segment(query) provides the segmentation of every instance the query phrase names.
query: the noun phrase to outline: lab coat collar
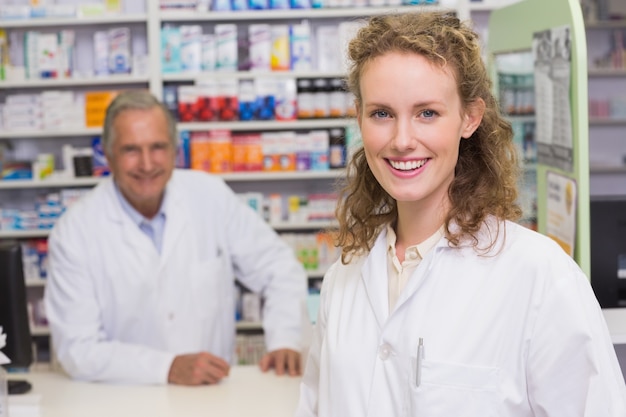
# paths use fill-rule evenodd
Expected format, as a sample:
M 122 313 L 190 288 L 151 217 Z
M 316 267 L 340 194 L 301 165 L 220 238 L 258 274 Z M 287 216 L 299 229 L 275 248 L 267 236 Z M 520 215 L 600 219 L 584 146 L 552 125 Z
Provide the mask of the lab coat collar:
M 377 321 L 379 328 L 383 328 L 389 316 L 387 257 L 387 230 L 383 229 L 376 240 L 372 249 L 366 257 L 361 269 L 361 274 L 367 296 Z M 422 261 L 407 283 L 405 287 L 397 301 L 394 311 L 398 310 L 419 288 L 423 283 L 434 259 L 440 251 L 445 250 L 449 248 L 449 240 L 444 236 L 439 240 L 435 246 Z
M 178 182 L 178 177 L 175 170 L 167 185 L 166 191 L 167 197 L 163 208 L 167 218 L 163 237 L 161 263 L 166 262 L 168 257 L 172 254 L 179 240 L 183 238 L 183 231 L 185 230 L 188 217 L 184 211 L 183 196 L 181 192 L 181 185 L 176 185 Z
M 386 238 L 387 232 L 384 228 L 376 240 L 374 246 L 366 257 L 361 269 L 361 273 L 366 293 L 380 329 L 382 329 L 389 315 L 388 284 L 387 259 L 386 250 L 387 252 Z
M 176 186 L 178 176 L 175 170 L 166 187 L 166 191 L 167 197 L 164 201 L 163 210 L 167 218 L 163 238 L 161 258 L 161 263 L 165 263 L 173 251 L 182 235 L 186 222 L 187 217 L 183 210 L 183 194 L 181 193 L 180 186 Z M 104 197 L 103 205 L 105 215 L 112 221 L 118 224 L 125 229 L 123 234 L 125 242 L 136 250 L 144 248 L 141 240 L 137 238 L 137 233 L 136 226 L 130 218 L 125 212 L 119 200 L 116 195 L 115 186 L 112 178 L 108 178 L 97 187 L 103 187 Z
M 389 315 L 388 291 L 387 252 L 387 230 L 383 228 L 376 240 L 372 249 L 365 257 L 361 269 L 361 274 L 367 296 L 379 326 L 382 330 Z M 428 274 L 437 258 L 443 251 L 454 250 L 449 241 L 444 235 L 422 261 L 410 278 L 397 301 L 394 311 L 400 309 L 405 302 L 415 294 L 428 277 Z M 488 243 L 495 239 L 498 232 L 497 243 L 483 253 L 490 254 L 500 249 L 503 242 L 506 224 L 493 216 L 488 216 L 483 225 L 476 235 L 479 241 L 479 251 L 488 247 Z M 461 239 L 458 248 L 471 246 L 475 243 L 471 238 Z M 451 224 L 451 231 L 459 227 L 455 224 Z

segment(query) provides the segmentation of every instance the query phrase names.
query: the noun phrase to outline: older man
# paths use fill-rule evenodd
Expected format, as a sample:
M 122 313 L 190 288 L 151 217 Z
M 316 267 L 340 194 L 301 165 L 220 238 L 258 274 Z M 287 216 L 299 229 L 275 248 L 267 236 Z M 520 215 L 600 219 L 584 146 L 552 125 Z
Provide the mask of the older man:
M 274 366 L 277 373 L 299 374 L 301 305 L 306 289 L 306 277 L 291 248 L 253 211 L 243 204 L 221 179 L 200 172 L 175 170 L 176 126 L 168 110 L 146 91 L 130 91 L 118 95 L 107 110 L 103 135 L 103 145 L 112 174 L 62 216 L 49 237 L 50 273 L 45 296 L 53 343 L 61 365 L 74 378 L 84 380 L 154 384 L 167 382 L 186 385 L 213 384 L 227 376 L 234 351 L 235 279 L 264 297 L 264 328 L 268 353 L 259 364 L 264 371 Z

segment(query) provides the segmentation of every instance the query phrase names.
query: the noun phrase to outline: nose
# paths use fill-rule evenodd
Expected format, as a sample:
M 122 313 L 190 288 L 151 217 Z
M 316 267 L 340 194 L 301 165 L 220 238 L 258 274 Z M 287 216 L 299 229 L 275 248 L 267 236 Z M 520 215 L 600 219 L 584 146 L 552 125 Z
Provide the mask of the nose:
M 392 140 L 392 145 L 394 149 L 400 152 L 406 152 L 415 149 L 417 142 L 417 134 L 415 126 L 414 127 L 410 119 L 402 118 L 398 118 L 396 123 Z
M 152 157 L 151 153 L 149 149 L 145 148 L 141 150 L 140 161 L 140 166 L 143 171 L 150 171 L 152 168 L 153 164 Z

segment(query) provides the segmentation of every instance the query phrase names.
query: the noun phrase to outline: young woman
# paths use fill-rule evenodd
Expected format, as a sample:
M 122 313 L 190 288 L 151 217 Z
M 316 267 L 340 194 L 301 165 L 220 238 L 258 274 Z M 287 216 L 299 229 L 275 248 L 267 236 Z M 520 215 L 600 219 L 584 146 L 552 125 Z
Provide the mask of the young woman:
M 340 224 L 338 240 L 343 256 L 325 275 L 318 320 L 302 384 L 297 416 L 352 417 L 410 416 L 443 417 L 626 416 L 626 388 L 603 316 L 587 278 L 576 264 L 554 241 L 513 222 L 521 216 L 517 200 L 518 163 L 510 126 L 500 115 L 482 59 L 476 34 L 454 16 L 437 12 L 376 16 L 350 41 L 349 54 L 352 64 L 348 85 L 356 97 L 357 117 L 364 145 L 353 157 L 337 214 Z

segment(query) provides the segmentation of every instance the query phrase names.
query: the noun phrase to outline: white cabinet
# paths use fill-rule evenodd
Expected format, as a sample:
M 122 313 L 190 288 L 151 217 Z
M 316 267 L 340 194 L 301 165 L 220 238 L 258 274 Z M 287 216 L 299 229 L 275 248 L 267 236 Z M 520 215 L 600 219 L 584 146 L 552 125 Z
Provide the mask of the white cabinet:
M 626 126 L 626 20 L 586 22 L 587 33 L 588 65 L 589 106 L 590 112 L 589 122 L 590 162 L 590 187 L 591 195 L 626 195 L 626 137 L 624 133 Z

